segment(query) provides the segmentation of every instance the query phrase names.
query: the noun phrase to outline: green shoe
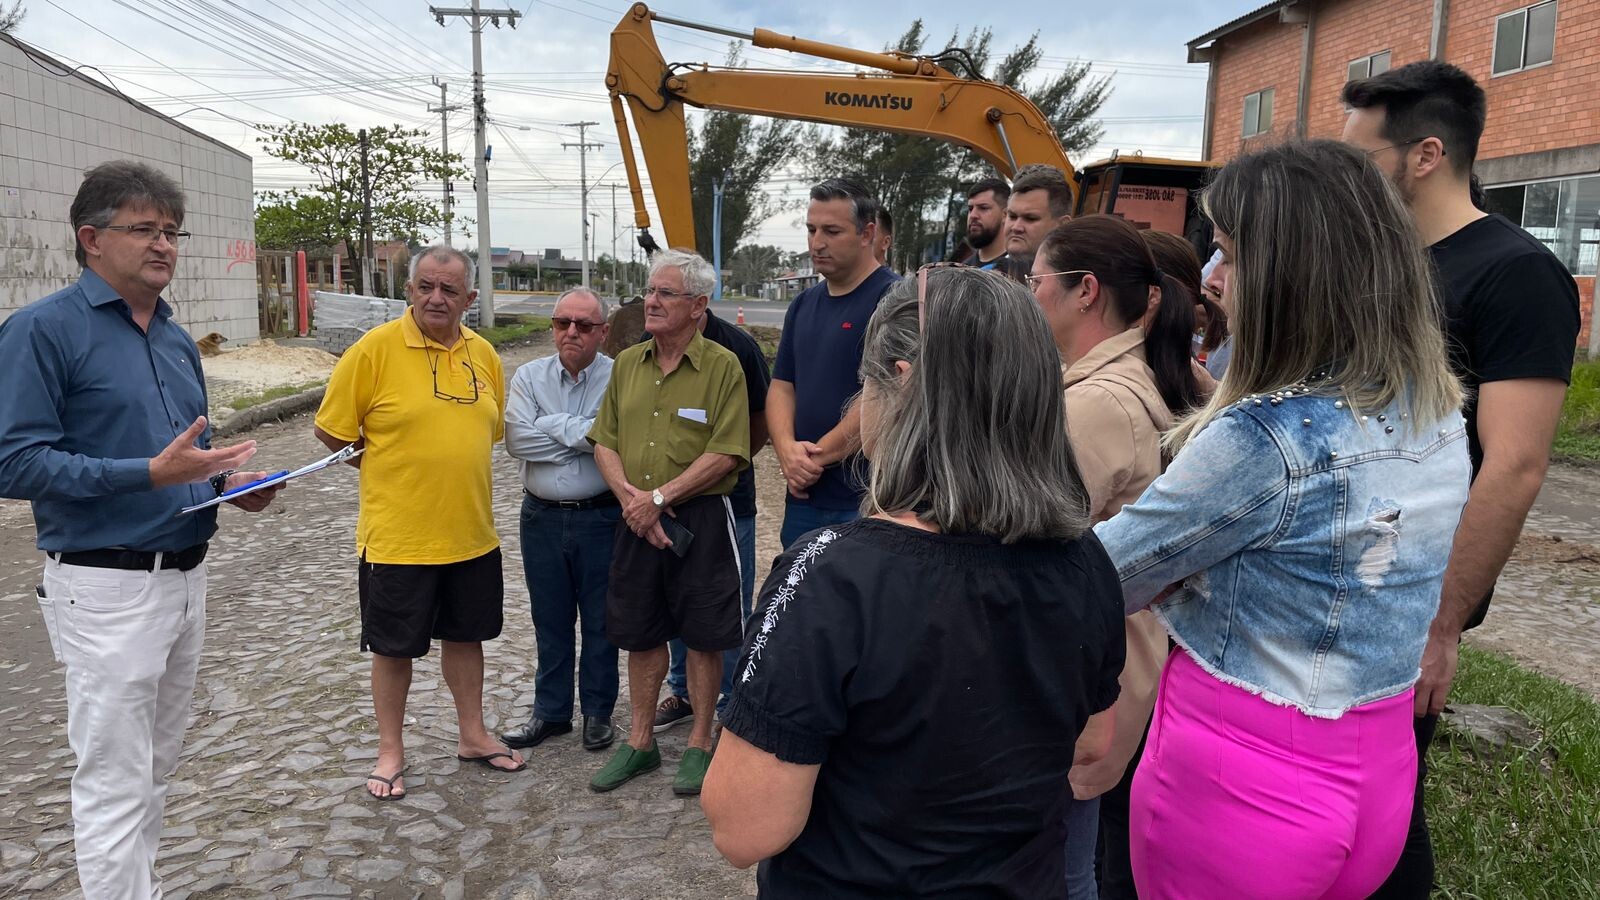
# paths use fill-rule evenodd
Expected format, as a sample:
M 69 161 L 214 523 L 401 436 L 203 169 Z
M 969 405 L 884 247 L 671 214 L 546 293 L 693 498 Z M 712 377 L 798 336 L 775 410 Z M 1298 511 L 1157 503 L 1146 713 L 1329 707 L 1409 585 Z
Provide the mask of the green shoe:
M 710 752 L 694 747 L 688 747 L 681 758 L 679 767 L 673 781 L 673 793 L 679 795 L 697 795 L 701 793 L 702 783 L 711 761 L 712 756 Z
M 593 778 L 590 784 L 591 790 L 598 792 L 608 792 L 617 788 L 637 776 L 659 768 L 661 764 L 661 756 L 659 746 L 654 744 L 648 751 L 637 750 L 625 742 L 615 752 L 611 758 Z

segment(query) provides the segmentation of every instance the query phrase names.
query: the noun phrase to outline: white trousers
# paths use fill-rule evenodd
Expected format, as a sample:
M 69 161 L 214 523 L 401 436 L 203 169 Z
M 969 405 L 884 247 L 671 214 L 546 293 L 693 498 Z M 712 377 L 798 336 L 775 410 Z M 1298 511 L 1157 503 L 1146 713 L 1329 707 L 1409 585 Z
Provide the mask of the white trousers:
M 85 900 L 149 900 L 162 897 L 155 867 L 168 781 L 177 767 L 205 632 L 206 565 L 184 572 L 173 569 L 144 572 L 62 565 L 46 557 L 44 577 L 45 598 L 40 601 L 54 652 L 66 668 L 69 743 L 78 761 L 71 788 L 76 863 Z

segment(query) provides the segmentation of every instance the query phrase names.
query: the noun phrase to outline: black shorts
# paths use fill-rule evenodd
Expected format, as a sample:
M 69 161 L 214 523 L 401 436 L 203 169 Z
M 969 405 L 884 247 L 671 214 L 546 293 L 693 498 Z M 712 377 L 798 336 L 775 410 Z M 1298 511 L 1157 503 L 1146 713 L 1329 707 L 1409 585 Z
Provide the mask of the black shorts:
M 497 548 L 479 557 L 453 564 L 421 565 L 369 563 L 363 558 L 359 565 L 358 586 L 362 624 L 360 649 L 384 656 L 410 658 L 427 656 L 432 639 L 465 643 L 482 642 L 499 637 L 503 623 L 503 583 L 501 550 Z
M 606 635 L 619 649 L 638 651 L 654 649 L 677 637 L 691 650 L 706 652 L 724 651 L 742 645 L 740 606 L 741 578 L 731 508 L 723 495 L 700 496 L 673 507 L 677 522 L 694 534 L 687 555 L 681 558 L 670 549 L 657 549 L 633 533 L 624 520 L 616 527 L 606 606 Z

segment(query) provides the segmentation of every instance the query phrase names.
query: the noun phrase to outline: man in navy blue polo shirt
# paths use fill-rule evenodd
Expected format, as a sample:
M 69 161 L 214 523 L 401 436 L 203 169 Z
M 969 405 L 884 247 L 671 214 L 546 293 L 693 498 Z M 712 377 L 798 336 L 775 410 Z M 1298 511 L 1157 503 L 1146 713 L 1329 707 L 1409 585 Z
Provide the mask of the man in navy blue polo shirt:
M 814 268 L 825 280 L 801 293 L 787 309 L 766 408 L 770 436 L 788 487 L 785 516 L 780 538 L 785 547 L 812 530 L 854 519 L 858 515 L 862 486 L 855 464 L 860 445 L 859 416 L 847 406 L 860 389 L 859 372 L 865 328 L 885 290 L 898 279 L 891 270 L 878 264 L 874 255 L 878 204 L 858 183 L 838 177 L 812 187 L 807 215 L 808 244 Z
M 185 203 L 177 182 L 145 164 L 118 160 L 90 169 L 70 208 L 78 262 L 85 268 L 78 283 L 23 308 L 0 325 L 0 358 L 7 361 L 6 389 L 0 392 L 0 496 L 32 501 L 39 548 L 47 554 L 38 597 L 54 655 L 67 668 L 68 740 L 78 762 L 71 789 L 76 859 L 82 891 L 90 900 L 160 896 L 155 864 L 167 784 L 178 763 L 204 633 L 207 542 L 217 528 L 215 507 L 181 517 L 178 511 L 267 474 L 233 472 L 254 454 L 254 441 L 212 450 L 199 351 L 160 295 L 174 277 Z M 276 489 L 232 501 L 250 512 L 265 508 Z

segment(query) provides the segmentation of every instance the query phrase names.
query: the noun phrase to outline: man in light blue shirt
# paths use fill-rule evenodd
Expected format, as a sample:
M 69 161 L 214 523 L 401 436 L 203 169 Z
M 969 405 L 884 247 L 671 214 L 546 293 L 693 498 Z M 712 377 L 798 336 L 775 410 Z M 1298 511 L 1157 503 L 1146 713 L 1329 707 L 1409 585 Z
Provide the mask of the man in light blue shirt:
M 615 528 L 621 518 L 621 507 L 594 463 L 593 445 L 586 439 L 610 380 L 613 362 L 598 351 L 607 334 L 605 302 L 590 290 L 577 287 L 559 296 L 551 321 L 558 354 L 526 363 L 514 373 L 507 393 L 505 449 L 518 460 L 524 491 L 520 522 L 522 552 L 538 649 L 534 708 L 530 722 L 501 736 L 508 746 L 522 750 L 572 730 L 574 666 L 574 623 L 581 618 L 582 641 L 578 672 L 585 749 L 600 750 L 614 742 L 611 717 L 619 689 L 617 650 L 606 638 L 604 612 Z

